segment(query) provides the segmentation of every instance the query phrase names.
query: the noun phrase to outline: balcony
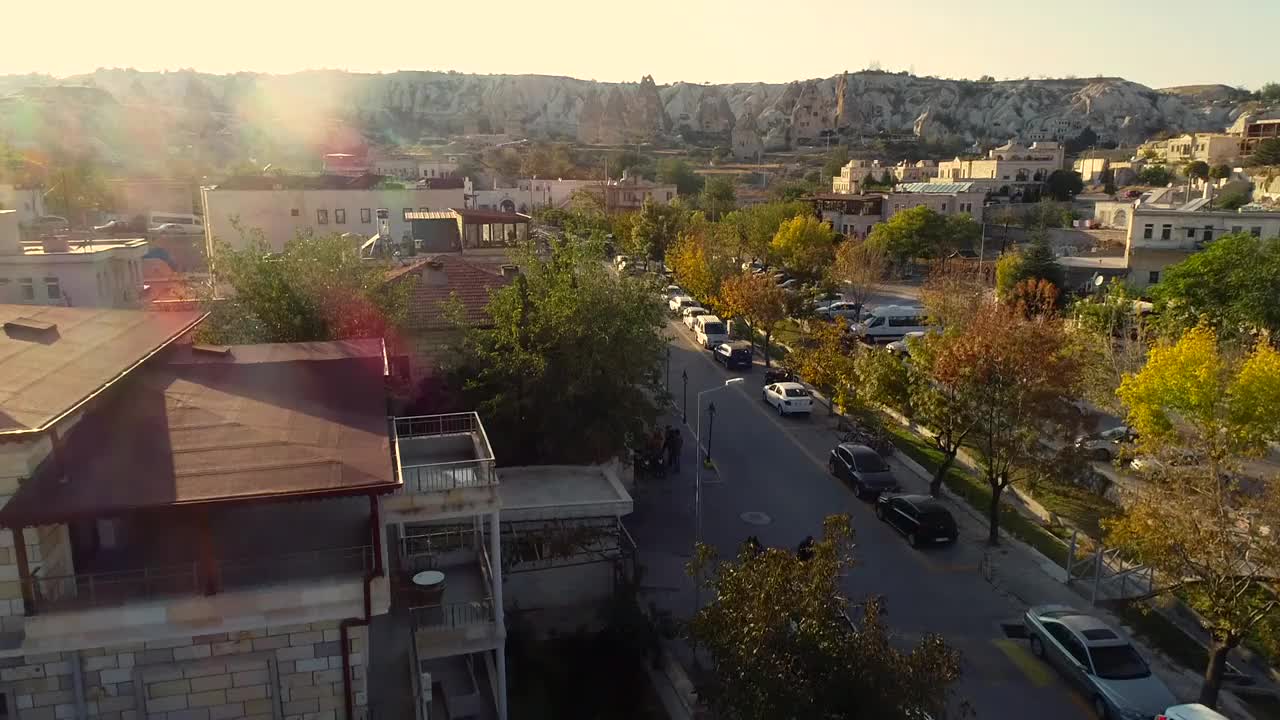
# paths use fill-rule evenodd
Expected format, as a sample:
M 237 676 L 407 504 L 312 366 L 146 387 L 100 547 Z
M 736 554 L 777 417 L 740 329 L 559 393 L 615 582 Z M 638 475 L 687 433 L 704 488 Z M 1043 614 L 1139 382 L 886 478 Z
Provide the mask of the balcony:
M 402 486 L 396 494 L 385 498 L 384 511 L 389 522 L 412 522 L 442 517 L 481 514 L 499 509 L 498 480 L 494 467 L 494 458 L 483 426 L 477 414 L 473 412 L 453 414 L 395 418 L 393 423 L 395 460 Z

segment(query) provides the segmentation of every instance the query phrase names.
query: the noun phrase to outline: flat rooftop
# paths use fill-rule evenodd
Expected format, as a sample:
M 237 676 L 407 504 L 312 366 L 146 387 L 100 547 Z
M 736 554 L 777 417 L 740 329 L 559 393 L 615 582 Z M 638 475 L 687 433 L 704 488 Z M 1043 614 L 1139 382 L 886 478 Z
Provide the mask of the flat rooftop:
M 64 439 L 62 457 L 75 459 L 58 470 L 47 464 L 13 496 L 0 512 L 0 525 L 16 527 L 119 514 L 133 510 L 261 499 L 310 498 L 388 492 L 399 486 L 392 465 L 385 388 L 386 363 L 380 340 L 216 347 L 181 346 L 126 378 L 111 399 L 82 419 Z
M 22 243 L 22 257 L 47 256 L 91 255 L 123 249 L 144 247 L 148 244 L 146 239 L 113 239 L 95 239 L 90 241 L 70 240 L 65 250 L 46 250 L 41 242 L 26 241 Z M 18 256 L 8 256 L 0 255 L 0 261 Z
M 1102 270 L 1122 270 L 1127 267 L 1126 260 L 1123 256 L 1097 257 L 1084 256 L 1065 256 L 1057 258 L 1058 263 L 1066 267 Z
M 584 466 L 530 466 L 498 469 L 499 493 L 502 504 L 502 517 L 504 521 L 624 516 L 633 512 L 633 500 L 614 473 L 602 467 Z
M 175 312 L 155 313 L 133 310 L 0 304 L 0 436 L 44 429 L 56 419 L 119 378 L 157 350 L 192 329 L 205 316 L 199 312 Z

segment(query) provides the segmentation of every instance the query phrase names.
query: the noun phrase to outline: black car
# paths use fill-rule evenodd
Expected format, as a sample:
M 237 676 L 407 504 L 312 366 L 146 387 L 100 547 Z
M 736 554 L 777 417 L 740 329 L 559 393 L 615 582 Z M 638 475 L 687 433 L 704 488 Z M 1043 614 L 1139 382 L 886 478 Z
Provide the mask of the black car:
M 831 451 L 829 459 L 829 469 L 832 474 L 853 486 L 859 497 L 898 490 L 899 486 L 891 468 L 877 452 L 868 446 L 854 443 L 842 443 Z
M 729 369 L 739 368 L 750 371 L 753 359 L 753 349 L 751 343 L 744 341 L 735 341 L 728 343 L 723 343 L 716 346 L 713 351 L 713 359 Z
M 950 512 L 933 498 L 926 495 L 901 495 L 889 496 L 883 495 L 878 498 L 876 509 L 876 516 L 889 524 L 906 536 L 914 548 L 933 544 L 954 543 L 958 536 L 958 531 L 953 517 Z

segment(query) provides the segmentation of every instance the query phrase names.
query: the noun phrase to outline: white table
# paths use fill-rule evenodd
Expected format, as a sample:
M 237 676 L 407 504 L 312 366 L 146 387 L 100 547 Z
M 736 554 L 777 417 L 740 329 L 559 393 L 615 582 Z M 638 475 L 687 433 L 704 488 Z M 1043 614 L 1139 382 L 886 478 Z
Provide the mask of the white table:
M 436 570 L 427 570 L 416 573 L 412 578 L 412 583 L 419 588 L 430 590 L 443 588 L 445 577 L 444 573 Z

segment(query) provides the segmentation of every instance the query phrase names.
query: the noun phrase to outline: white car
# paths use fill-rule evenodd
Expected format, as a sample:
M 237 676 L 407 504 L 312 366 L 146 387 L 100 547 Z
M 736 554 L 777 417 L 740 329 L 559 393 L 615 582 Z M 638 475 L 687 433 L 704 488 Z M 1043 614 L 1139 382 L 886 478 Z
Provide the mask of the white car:
M 794 382 L 781 382 L 765 386 L 762 391 L 762 396 L 765 402 L 773 407 L 780 416 L 799 413 L 807 415 L 811 413 L 813 405 L 813 399 L 809 392 L 802 384 Z
M 927 333 L 924 331 L 913 331 L 905 334 L 903 339 L 888 343 L 885 347 L 887 351 L 903 356 L 909 355 L 909 350 L 908 341 L 914 338 L 917 339 L 925 337 Z
M 686 295 L 675 295 L 668 302 L 669 309 L 674 313 L 680 313 L 684 308 L 698 305 L 693 298 Z
M 1199 703 L 1170 706 L 1161 714 L 1156 716 L 1155 720 L 1230 720 L 1227 717 Z
M 685 307 L 681 312 L 683 322 L 688 328 L 692 330 L 697 317 L 711 314 L 711 310 L 695 305 L 693 306 Z
M 187 234 L 191 233 L 191 229 L 187 226 L 176 223 L 164 223 L 150 228 L 149 232 L 157 234 Z
M 852 320 L 858 320 L 860 315 L 861 311 L 856 303 L 841 300 L 833 302 L 827 305 L 821 306 L 815 309 L 815 314 L 829 320 L 837 317 Z
M 669 299 L 678 295 L 686 295 L 685 291 L 678 285 L 671 284 L 666 286 L 664 293 L 665 298 Z

